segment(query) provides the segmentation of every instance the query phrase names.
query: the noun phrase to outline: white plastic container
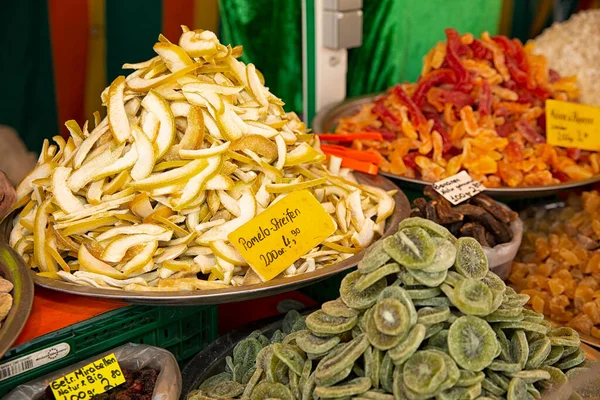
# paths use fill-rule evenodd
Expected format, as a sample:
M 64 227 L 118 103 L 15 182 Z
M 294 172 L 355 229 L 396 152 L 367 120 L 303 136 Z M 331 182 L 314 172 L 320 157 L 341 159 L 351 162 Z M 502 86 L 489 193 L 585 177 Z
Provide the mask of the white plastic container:
M 3 400 L 35 400 L 40 398 L 51 382 L 107 355 L 113 353 L 118 361 L 120 366 L 132 370 L 137 370 L 146 367 L 156 369 L 159 373 L 151 400 L 178 400 L 181 392 L 182 380 L 179 367 L 175 358 L 169 351 L 159 348 L 146 345 L 141 345 L 129 343 L 106 352 L 96 355 L 85 360 L 17 387 L 6 396 Z

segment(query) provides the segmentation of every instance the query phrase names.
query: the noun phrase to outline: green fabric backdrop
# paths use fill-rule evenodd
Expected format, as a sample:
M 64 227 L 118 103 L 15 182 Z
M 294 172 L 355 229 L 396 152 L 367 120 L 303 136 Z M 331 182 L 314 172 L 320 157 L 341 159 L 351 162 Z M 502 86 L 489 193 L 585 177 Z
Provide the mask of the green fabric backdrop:
M 496 33 L 499 19 L 502 0 L 363 0 L 364 23 L 363 28 L 363 46 L 349 51 L 348 82 L 348 97 L 381 91 L 397 82 L 415 80 L 419 74 L 423 55 L 438 41 L 444 39 L 444 28 L 453 26 L 461 32 L 471 32 L 477 34 L 485 30 Z M 287 104 L 286 109 L 298 112 L 302 110 L 301 0 L 220 0 L 221 20 L 221 38 L 224 43 L 240 44 L 244 46 L 244 61 L 255 63 L 264 74 L 267 83 Z

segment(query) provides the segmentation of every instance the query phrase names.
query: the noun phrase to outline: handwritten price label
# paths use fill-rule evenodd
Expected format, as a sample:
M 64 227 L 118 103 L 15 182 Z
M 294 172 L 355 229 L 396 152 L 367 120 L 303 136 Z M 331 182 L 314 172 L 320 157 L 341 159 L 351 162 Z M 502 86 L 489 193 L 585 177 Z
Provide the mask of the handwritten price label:
M 307 189 L 291 193 L 265 210 L 254 218 L 227 236 L 229 240 L 263 281 L 271 280 L 282 272 L 310 250 L 322 242 L 335 231 L 333 220 L 313 195 Z
M 480 183 L 471 178 L 466 171 L 462 171 L 462 172 L 437 182 L 432 185 L 433 189 L 440 194 L 454 205 L 456 205 L 468 199 L 485 190 L 485 187 Z
M 57 400 L 85 400 L 90 399 L 94 396 L 108 391 L 124 383 L 125 381 L 122 371 L 114 354 L 110 354 L 52 382 L 50 385 L 52 392 Z
M 600 107 L 579 104 L 554 100 L 546 100 L 546 130 L 547 142 L 552 145 L 556 146 L 595 151 L 600 150 Z

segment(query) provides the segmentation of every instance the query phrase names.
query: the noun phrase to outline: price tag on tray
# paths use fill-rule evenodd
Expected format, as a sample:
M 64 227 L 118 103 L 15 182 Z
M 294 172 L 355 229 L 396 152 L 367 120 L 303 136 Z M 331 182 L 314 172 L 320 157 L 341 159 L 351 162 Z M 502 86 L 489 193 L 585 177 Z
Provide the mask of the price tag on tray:
M 576 103 L 553 100 L 547 100 L 545 104 L 546 106 L 546 130 L 547 142 L 552 145 L 556 146 L 586 150 L 596 151 L 600 150 L 600 107 L 585 105 Z
M 96 395 L 104 393 L 126 382 L 118 362 L 114 354 L 110 354 L 54 381 L 50 385 L 51 390 L 57 400 L 73 400 L 71 399 L 84 400 L 91 399 Z
M 462 171 L 457 174 L 432 184 L 433 189 L 440 194 L 454 205 L 458 204 L 469 199 L 479 193 L 483 192 L 486 188 L 480 183 L 472 179 L 466 171 Z
M 291 193 L 271 206 L 251 220 L 230 234 L 228 238 L 262 280 L 267 281 L 277 276 L 314 247 L 322 242 L 335 231 L 333 220 L 316 198 L 308 190 L 299 190 Z

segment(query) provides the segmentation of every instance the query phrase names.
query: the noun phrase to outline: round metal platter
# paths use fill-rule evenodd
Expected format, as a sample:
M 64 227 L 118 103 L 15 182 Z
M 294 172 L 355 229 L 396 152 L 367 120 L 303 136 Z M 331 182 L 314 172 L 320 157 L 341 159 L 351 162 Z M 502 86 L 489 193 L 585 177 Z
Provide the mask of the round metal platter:
M 268 296 L 297 289 L 319 281 L 335 274 L 353 267 L 361 260 L 366 250 L 363 251 L 341 262 L 311 272 L 292 277 L 278 278 L 259 284 L 226 288 L 215 290 L 147 292 L 128 291 L 117 289 L 106 289 L 80 285 L 38 276 L 35 272 L 31 272 L 35 284 L 48 289 L 85 296 L 124 301 L 137 304 L 171 305 L 217 304 L 240 301 Z M 359 182 L 387 190 L 398 190 L 395 196 L 396 207 L 394 213 L 387 219 L 385 237 L 391 235 L 397 230 L 399 222 L 408 217 L 410 213 L 410 205 L 406 196 L 393 182 L 381 176 L 374 176 L 357 173 L 356 177 Z M 8 217 L 3 223 L 0 232 L 4 232 L 3 242 L 6 243 L 12 218 Z M 23 260 L 13 252 L 14 259 L 24 265 Z
M 496 198 L 504 198 L 517 199 L 534 198 L 547 196 L 551 196 L 564 191 L 568 191 L 586 186 L 600 181 L 600 174 L 591 178 L 579 181 L 562 183 L 557 185 L 521 187 L 513 188 L 506 187 L 502 188 L 489 188 L 485 190 L 486 195 Z M 362 106 L 373 101 L 378 95 L 370 95 L 349 99 L 339 104 L 327 107 L 314 117 L 312 125 L 312 130 L 317 133 L 325 133 L 333 131 L 337 125 L 340 118 L 354 115 L 360 110 Z M 404 177 L 383 172 L 379 173 L 402 183 L 402 188 L 421 191 L 432 182 L 423 181 L 423 180 Z
M 0 329 L 0 358 L 9 350 L 23 329 L 31 311 L 34 295 L 34 286 L 28 268 L 20 256 L 13 251 L 5 242 L 0 243 L 0 275 L 13 283 L 14 287 L 11 293 L 13 297 L 13 305 L 6 318 L 2 323 Z

